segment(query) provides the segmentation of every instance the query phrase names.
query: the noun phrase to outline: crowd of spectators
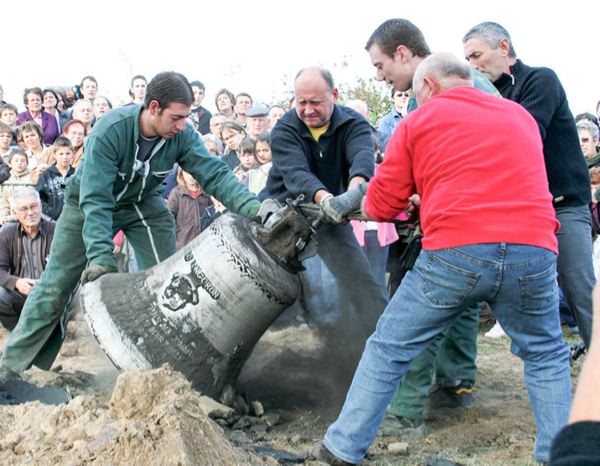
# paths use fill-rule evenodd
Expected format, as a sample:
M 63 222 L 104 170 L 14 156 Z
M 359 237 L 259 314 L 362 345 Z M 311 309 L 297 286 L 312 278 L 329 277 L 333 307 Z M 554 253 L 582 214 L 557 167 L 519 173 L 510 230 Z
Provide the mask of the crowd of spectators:
M 20 311 L 29 293 L 44 269 L 56 222 L 64 205 L 66 182 L 85 161 L 85 138 L 94 131 L 94 125 L 114 107 L 108 98 L 98 94 L 99 84 L 92 75 L 84 76 L 79 85 L 68 88 L 51 88 L 31 87 L 24 90 L 22 104 L 3 102 L 0 86 L 0 226 L 0 322 L 10 330 L 16 325 Z M 214 113 L 203 105 L 207 91 L 201 81 L 190 81 L 194 99 L 188 121 L 201 136 L 209 152 L 222 160 L 248 190 L 258 195 L 266 187 L 273 161 L 271 131 L 288 110 L 288 105 L 258 103 L 246 92 L 234 93 L 224 88 L 215 92 Z M 177 248 L 187 245 L 227 209 L 222 204 L 205 192 L 194 176 L 175 165 L 164 181 L 163 197 L 175 220 Z M 398 125 L 409 112 L 410 102 L 415 100 L 411 89 L 403 90 L 396 86 L 391 92 L 392 106 L 373 127 L 367 102 L 357 100 L 344 102 L 354 119 L 359 113 L 369 122 L 376 164 L 384 160 L 387 146 Z M 600 101 L 595 115 L 590 113 L 576 115 L 576 125 L 580 146 L 589 170 L 594 240 L 600 231 L 600 170 L 599 133 Z M 385 288 L 389 247 L 400 238 L 390 223 L 353 222 L 354 233 L 368 260 L 377 285 Z M 143 105 L 148 81 L 143 75 L 136 75 L 131 79 L 128 105 Z M 136 264 L 121 231 L 114 237 L 115 253 L 124 257 L 122 271 L 135 270 Z M 600 241 L 594 241 L 593 258 L 596 278 L 600 272 Z M 505 334 L 499 325 L 489 336 L 499 336 Z M 276 151 L 283 152 L 283 147 L 275 147 Z

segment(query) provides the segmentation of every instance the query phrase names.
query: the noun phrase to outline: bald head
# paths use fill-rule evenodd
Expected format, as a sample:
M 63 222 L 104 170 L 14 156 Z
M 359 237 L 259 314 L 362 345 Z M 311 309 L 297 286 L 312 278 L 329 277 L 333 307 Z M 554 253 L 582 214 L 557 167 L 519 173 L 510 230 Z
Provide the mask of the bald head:
M 315 66 L 312 66 L 301 69 L 297 74 L 295 78 L 295 87 L 299 81 L 310 81 L 312 82 L 319 79 L 324 81 L 330 91 L 333 91 L 335 87 L 332 75 L 329 71 L 323 68 Z
M 294 88 L 295 98 L 295 106 L 298 117 L 310 128 L 321 128 L 329 123 L 337 101 L 338 95 L 338 91 L 334 86 L 333 79 L 330 72 L 320 67 L 310 67 L 302 69 L 296 76 Z
M 473 79 L 470 66 L 466 63 L 450 53 L 440 52 L 430 56 L 421 62 L 417 69 L 413 78 L 413 88 L 419 105 L 425 103 L 430 97 L 444 92 L 455 87 L 473 85 Z

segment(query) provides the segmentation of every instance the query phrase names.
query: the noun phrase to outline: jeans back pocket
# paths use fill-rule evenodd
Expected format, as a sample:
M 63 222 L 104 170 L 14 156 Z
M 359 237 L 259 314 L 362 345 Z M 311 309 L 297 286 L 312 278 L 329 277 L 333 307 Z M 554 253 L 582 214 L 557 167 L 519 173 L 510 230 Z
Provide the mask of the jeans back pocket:
M 442 307 L 457 307 L 463 304 L 471 294 L 480 277 L 480 273 L 471 271 L 450 263 L 444 260 L 434 251 L 427 251 L 428 259 L 422 271 L 421 291 L 428 299 L 432 304 Z

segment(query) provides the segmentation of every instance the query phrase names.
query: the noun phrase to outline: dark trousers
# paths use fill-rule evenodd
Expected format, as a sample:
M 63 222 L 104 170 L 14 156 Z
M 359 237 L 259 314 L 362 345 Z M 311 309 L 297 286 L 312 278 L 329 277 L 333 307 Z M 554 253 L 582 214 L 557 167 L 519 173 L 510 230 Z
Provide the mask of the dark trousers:
M 321 225 L 317 231 L 316 237 L 318 253 L 327 267 L 335 277 L 338 283 L 341 318 L 353 320 L 357 322 L 365 336 L 369 336 L 374 330 L 377 321 L 387 304 L 388 300 L 385 285 L 377 282 L 372 272 L 367 257 L 358 243 L 350 225 Z M 351 306 L 356 314 L 350 311 Z
M 26 296 L 15 290 L 11 290 L 0 286 L 0 321 L 5 328 L 12 331 L 17 324 L 22 309 L 26 300 Z

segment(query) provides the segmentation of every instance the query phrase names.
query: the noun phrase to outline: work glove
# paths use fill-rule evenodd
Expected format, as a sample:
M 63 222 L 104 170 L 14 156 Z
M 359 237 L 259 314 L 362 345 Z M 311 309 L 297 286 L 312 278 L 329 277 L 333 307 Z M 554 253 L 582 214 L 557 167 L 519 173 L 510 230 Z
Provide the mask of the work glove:
M 256 217 L 258 214 L 261 207 L 261 202 L 257 200 L 258 201 L 253 202 L 248 211 L 248 217 Z
M 344 193 L 334 197 L 328 197 L 321 201 L 320 205 L 321 209 L 321 213 L 320 218 L 325 222 L 335 224 L 340 224 L 347 223 L 347 217 L 351 212 L 360 211 L 362 199 L 363 199 L 369 183 L 365 182 Z
M 116 267 L 112 266 L 100 265 L 92 265 L 84 270 L 82 274 L 80 279 L 82 286 L 97 279 L 103 275 L 107 273 L 115 273 L 118 271 Z

